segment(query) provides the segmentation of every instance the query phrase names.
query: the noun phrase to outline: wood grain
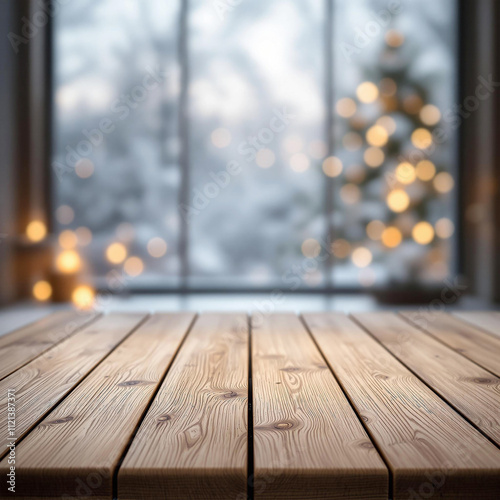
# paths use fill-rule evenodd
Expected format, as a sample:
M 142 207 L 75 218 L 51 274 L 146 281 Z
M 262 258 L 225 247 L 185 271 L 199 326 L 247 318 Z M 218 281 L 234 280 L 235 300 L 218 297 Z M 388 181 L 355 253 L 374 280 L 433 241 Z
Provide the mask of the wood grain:
M 5 395 L 9 389 L 16 389 L 16 434 L 18 439 L 25 435 L 43 417 L 88 373 L 105 357 L 146 317 L 141 314 L 111 314 L 102 318 L 59 344 L 0 382 L 0 394 Z M 3 404 L 0 408 L 0 422 L 6 422 L 7 406 Z M 0 451 L 1 456 L 7 449 L 7 440 L 2 440 Z
M 500 338 L 500 313 L 492 311 L 468 312 L 461 311 L 453 313 L 453 315 L 466 322 L 471 324 L 492 334 Z
M 401 315 L 417 326 L 421 328 L 443 343 L 447 345 L 464 356 L 485 368 L 497 376 L 500 376 L 500 339 L 448 314 L 440 312 L 421 312 L 415 313 L 409 312 L 405 312 Z
M 82 480 L 92 494 L 92 499 L 112 499 L 112 483 L 113 473 L 134 431 L 150 400 L 168 368 L 194 317 L 191 313 L 175 314 L 159 314 L 150 318 L 119 346 L 53 411 L 28 435 L 18 448 L 16 498 L 28 498 L 38 496 L 55 500 L 65 495 L 76 496 Z M 8 465 L 6 459 L 0 464 L 0 472 L 6 474 Z
M 470 425 L 421 381 L 356 324 L 344 315 L 335 313 L 307 314 L 305 318 L 316 341 L 390 467 L 393 478 L 393 494 L 395 500 L 413 498 L 434 498 L 459 500 L 480 498 L 484 500 L 496 499 L 500 490 L 500 450 Z
M 253 390 L 255 498 L 265 500 L 294 499 L 388 499 L 388 471 L 356 415 L 304 326 L 297 316 L 292 314 L 274 314 L 252 325 L 252 382 Z
M 49 315 L 35 322 L 0 337 L 0 381 L 16 370 L 45 352 L 53 346 L 75 333 L 80 328 L 96 319 L 98 315 L 85 314 L 72 311 L 61 311 Z
M 118 478 L 118 498 L 123 499 L 156 499 L 160 498 L 223 499 L 235 500 L 237 496 L 246 494 L 247 484 L 247 430 L 248 405 L 247 401 L 249 342 L 247 318 L 244 314 L 203 314 L 196 322 L 172 366 L 141 426 L 119 471 Z
M 355 319 L 394 355 L 424 381 L 500 446 L 500 379 L 438 341 L 423 331 L 412 326 L 394 313 L 361 313 L 353 315 Z

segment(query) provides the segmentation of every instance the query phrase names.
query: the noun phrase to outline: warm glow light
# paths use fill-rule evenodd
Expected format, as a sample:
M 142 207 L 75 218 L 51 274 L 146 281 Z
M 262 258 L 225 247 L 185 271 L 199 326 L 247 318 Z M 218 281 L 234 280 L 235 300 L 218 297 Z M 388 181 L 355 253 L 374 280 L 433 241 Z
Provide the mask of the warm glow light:
M 35 283 L 32 290 L 33 296 L 36 300 L 41 301 L 47 301 L 52 295 L 52 287 L 49 282 L 42 280 Z
M 419 114 L 421 120 L 425 125 L 432 126 L 438 123 L 441 117 L 440 110 L 435 106 L 431 104 L 426 104 L 428 105 L 423 106 Z
M 358 247 L 353 251 L 351 259 L 355 266 L 362 268 L 367 267 L 372 261 L 372 254 L 370 250 L 364 247 Z
M 376 147 L 370 147 L 365 150 L 364 155 L 364 160 L 367 165 L 373 168 L 379 167 L 383 162 L 385 158 L 384 152 L 380 148 Z
M 455 229 L 453 222 L 447 218 L 440 218 L 435 224 L 435 230 L 438 237 L 444 239 L 450 238 L 453 234 Z
M 307 239 L 302 243 L 301 248 L 303 255 L 308 258 L 315 258 L 319 255 L 321 251 L 321 247 L 318 241 L 314 239 L 310 238 L 308 239 Z
M 430 223 L 424 221 L 416 224 L 412 230 L 412 234 L 413 238 L 418 244 L 425 245 L 429 243 L 433 240 L 434 236 L 434 229 Z
M 127 259 L 124 264 L 124 269 L 127 274 L 134 277 L 139 275 L 143 272 L 144 266 L 143 261 L 139 257 L 133 256 Z
M 167 244 L 162 238 L 158 237 L 153 237 L 155 238 L 150 239 L 147 245 L 148 252 L 151 256 L 155 258 L 159 258 L 165 255 L 167 251 Z
M 266 148 L 264 149 L 259 150 L 256 156 L 256 164 L 262 168 L 268 168 L 272 166 L 275 162 L 275 155 L 273 151 L 269 149 Z
M 355 132 L 349 132 L 344 135 L 343 140 L 342 138 L 343 145 L 347 150 L 351 151 L 355 151 L 361 148 L 363 142 L 362 138 L 359 133 Z
M 38 242 L 44 239 L 47 233 L 47 228 L 44 222 L 37 220 L 32 220 L 28 225 L 26 229 L 26 235 L 28 239 L 34 242 Z
M 442 173 L 437 174 L 433 181 L 434 188 L 440 193 L 444 194 L 452 190 L 454 185 L 454 181 L 452 177 L 449 173 L 445 172 L 440 172 Z
M 390 29 L 385 35 L 385 40 L 387 44 L 391 47 L 396 48 L 401 46 L 404 42 L 404 35 L 400 32 L 394 29 Z
M 396 94 L 397 90 L 397 85 L 393 79 L 389 78 L 383 78 L 380 82 L 380 84 L 381 94 L 385 96 L 393 96 Z
M 59 244 L 62 248 L 67 250 L 75 248 L 77 244 L 77 236 L 73 231 L 69 230 L 63 230 L 65 231 L 61 232 L 58 238 Z
M 392 226 L 387 228 L 383 231 L 382 238 L 382 242 L 386 247 L 391 248 L 395 248 L 401 243 L 402 239 L 402 232 L 397 228 Z
M 385 228 L 385 224 L 382 222 L 378 220 L 374 220 L 370 222 L 369 222 L 366 227 L 366 232 L 369 238 L 376 241 L 381 239 L 382 234 Z
M 392 117 L 388 116 L 381 116 L 375 123 L 385 128 L 389 135 L 392 135 L 396 130 L 396 123 L 394 119 Z
M 395 212 L 401 212 L 405 211 L 408 207 L 410 203 L 410 199 L 408 195 L 404 190 L 400 189 L 395 189 L 388 194 L 387 199 L 387 204 L 390 209 Z
M 213 145 L 218 148 L 224 148 L 228 146 L 231 142 L 232 137 L 230 131 L 225 128 L 217 128 L 212 132 L 211 136 L 211 140 Z
M 411 140 L 414 146 L 419 149 L 423 150 L 428 148 L 432 143 L 432 136 L 430 132 L 426 129 L 422 128 L 418 128 L 413 132 L 411 136 Z
M 414 182 L 416 178 L 416 172 L 414 167 L 408 162 L 402 162 L 397 166 L 395 174 L 396 174 L 396 178 L 400 183 L 405 184 L 410 184 Z
M 75 215 L 73 210 L 70 206 L 66 205 L 61 205 L 63 206 L 58 207 L 55 213 L 57 221 L 61 224 L 64 225 L 70 224 L 73 220 Z
M 358 98 L 361 102 L 366 103 L 370 103 L 376 100 L 379 94 L 377 86 L 373 82 L 367 81 L 362 83 L 357 87 L 356 92 Z
M 79 271 L 81 267 L 81 259 L 79 255 L 76 251 L 72 250 L 65 250 L 58 255 L 56 259 L 56 266 L 59 271 L 67 274 L 71 273 L 75 273 Z
M 428 181 L 432 179 L 436 173 L 436 169 L 434 165 L 431 161 L 427 160 L 423 160 L 418 162 L 416 166 L 416 174 L 419 179 L 423 181 Z
M 116 242 L 109 245 L 106 250 L 106 257 L 110 263 L 114 264 L 118 264 L 122 262 L 126 259 L 127 255 L 127 250 L 125 246 L 121 243 Z
M 297 153 L 293 155 L 292 155 L 290 159 L 290 166 L 295 172 L 299 172 L 300 173 L 306 171 L 310 166 L 310 161 L 308 157 L 304 154 L 302 153 Z
M 81 158 L 75 165 L 75 172 L 78 177 L 85 179 L 91 177 L 94 171 L 94 165 L 92 161 L 86 158 Z
M 351 246 L 349 242 L 344 239 L 338 239 L 333 242 L 331 246 L 331 250 L 335 257 L 341 259 L 342 259 L 346 258 L 349 254 L 351 250 Z
M 93 289 L 89 286 L 85 285 L 80 285 L 73 291 L 72 296 L 72 301 L 77 308 L 82 309 L 89 309 L 93 306 L 95 297 L 95 293 Z
M 341 117 L 348 118 L 352 116 L 356 113 L 356 108 L 357 110 L 356 104 L 354 100 L 350 98 L 343 98 L 336 102 L 336 111 Z
M 343 167 L 342 163 L 340 159 L 334 156 L 330 156 L 323 161 L 322 168 L 324 173 L 329 177 L 337 177 L 342 171 Z
M 76 237 L 77 235 L 78 244 L 82 246 L 86 246 L 90 244 L 92 240 L 92 232 L 86 227 L 80 227 L 75 230 Z
M 303 141 L 301 137 L 297 135 L 292 135 L 288 137 L 284 140 L 283 144 L 285 151 L 291 154 L 300 152 L 303 149 L 304 145 Z
M 358 186 L 350 183 L 345 185 L 341 188 L 340 193 L 341 199 L 347 204 L 354 204 L 358 202 L 361 197 L 361 192 Z
M 389 136 L 387 130 L 383 126 L 379 125 L 374 125 L 367 130 L 366 135 L 366 139 L 368 143 L 372 146 L 378 146 L 376 147 L 384 146 L 387 142 Z

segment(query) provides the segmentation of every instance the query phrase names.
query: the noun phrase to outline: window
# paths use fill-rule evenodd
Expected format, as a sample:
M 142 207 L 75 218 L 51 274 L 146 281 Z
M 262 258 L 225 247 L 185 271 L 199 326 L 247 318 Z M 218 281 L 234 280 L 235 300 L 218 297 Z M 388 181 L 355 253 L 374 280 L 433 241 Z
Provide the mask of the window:
M 372 0 L 338 1 L 311 0 L 241 1 L 90 0 L 66 4 L 54 21 L 55 75 L 54 179 L 56 202 L 55 216 L 61 251 L 75 248 L 82 256 L 89 274 L 102 281 L 115 269 L 126 274 L 130 288 L 279 288 L 284 290 L 376 287 L 395 281 L 402 283 L 439 281 L 453 271 L 454 181 L 454 130 L 445 113 L 455 101 L 455 0 L 389 3 L 400 7 L 389 11 L 388 3 Z M 440 128 L 445 139 L 438 143 L 431 133 Z

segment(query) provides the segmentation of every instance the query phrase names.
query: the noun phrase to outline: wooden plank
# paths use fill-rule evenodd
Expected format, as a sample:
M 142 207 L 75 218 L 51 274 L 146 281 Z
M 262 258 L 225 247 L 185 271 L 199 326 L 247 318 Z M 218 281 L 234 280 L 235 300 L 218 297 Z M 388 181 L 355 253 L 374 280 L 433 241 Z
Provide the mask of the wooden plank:
M 66 338 L 74 334 L 79 329 L 99 316 L 95 314 L 84 314 L 69 310 L 54 313 L 26 326 L 0 337 L 0 381 Z
M 273 314 L 252 327 L 252 372 L 254 431 L 254 458 L 255 498 L 264 500 L 295 499 L 387 499 L 389 486 L 387 469 L 359 420 L 301 321 L 294 314 Z
M 492 311 L 470 312 L 463 312 L 462 311 L 453 313 L 455 316 L 462 320 L 488 332 L 500 338 L 500 313 Z
M 36 496 L 55 500 L 65 496 L 76 497 L 79 491 L 86 490 L 93 499 L 112 499 L 112 485 L 113 473 L 141 417 L 170 364 L 194 317 L 193 313 L 175 314 L 159 314 L 148 319 L 107 358 L 53 411 L 21 442 L 17 449 L 17 479 L 16 498 L 32 498 Z M 0 464 L 1 475 L 7 474 L 8 466 L 6 458 Z
M 174 362 L 140 428 L 118 473 L 118 499 L 188 498 L 193 499 L 235 499 L 238 495 L 247 493 L 247 428 L 248 406 L 247 400 L 248 380 L 249 336 L 247 318 L 244 314 L 204 314 L 196 322 Z
M 394 499 L 434 498 L 459 500 L 480 498 L 484 500 L 497 499 L 500 488 L 500 450 L 469 424 L 376 341 L 345 315 L 335 313 L 307 314 L 306 321 L 319 346 L 384 457 L 392 472 Z
M 395 356 L 438 393 L 500 446 L 500 379 L 438 341 L 418 328 L 412 326 L 395 314 L 385 313 L 362 313 L 354 315 L 355 319 Z
M 405 312 L 401 315 L 417 326 L 429 333 L 437 339 L 494 374 L 500 377 L 500 338 L 497 338 L 449 314 L 438 312 Z
M 77 384 L 133 330 L 145 318 L 143 314 L 117 314 L 102 317 L 94 323 L 59 344 L 0 382 L 0 394 L 5 395 L 9 389 L 15 389 L 16 419 L 16 436 L 19 440 L 42 418 Z M 7 422 L 7 405 L 1 405 L 0 410 L 0 422 Z M 4 439 L 0 448 L 0 457 L 7 449 L 8 443 Z

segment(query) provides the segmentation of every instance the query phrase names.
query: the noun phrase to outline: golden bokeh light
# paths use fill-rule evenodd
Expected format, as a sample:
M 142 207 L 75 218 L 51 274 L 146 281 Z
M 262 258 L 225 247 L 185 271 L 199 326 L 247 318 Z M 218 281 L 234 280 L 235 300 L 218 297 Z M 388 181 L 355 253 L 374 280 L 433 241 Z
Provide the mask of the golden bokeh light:
M 144 265 L 143 260 L 136 256 L 131 256 L 125 261 L 124 265 L 124 269 L 126 273 L 130 276 L 135 277 L 141 274 L 144 269 Z
M 272 166 L 275 162 L 275 155 L 273 151 L 269 149 L 265 148 L 260 150 L 259 150 L 256 156 L 256 162 L 259 167 L 264 168 L 268 168 Z
M 400 230 L 393 226 L 391 226 L 386 228 L 383 232 L 382 237 L 382 242 L 386 247 L 390 248 L 394 248 L 400 245 L 402 238 L 402 234 Z
M 152 257 L 157 258 L 161 258 L 166 254 L 167 250 L 167 243 L 162 238 L 158 237 L 153 237 L 155 238 L 150 239 L 147 245 L 148 252 Z
M 369 222 L 366 227 L 366 232 L 369 238 L 375 241 L 377 241 L 381 239 L 383 231 L 385 230 L 385 225 L 382 221 L 378 220 L 374 220 L 370 222 Z
M 442 239 L 446 239 L 451 237 L 454 233 L 455 228 L 454 224 L 450 219 L 446 218 L 440 218 L 435 224 L 435 231 L 437 236 Z
M 412 231 L 412 236 L 415 241 L 416 242 L 421 245 L 427 245 L 433 240 L 434 236 L 434 229 L 431 224 L 425 221 L 417 223 L 414 227 Z
M 333 242 L 331 246 L 331 250 L 333 254 L 336 258 L 343 259 L 349 256 L 351 250 L 351 246 L 349 242 L 344 239 L 338 239 Z
M 432 143 L 432 136 L 430 132 L 426 129 L 422 128 L 417 128 L 419 129 L 414 130 L 411 136 L 411 141 L 413 145 L 417 148 L 422 150 L 426 149 L 430 147 Z
M 375 101 L 379 95 L 379 91 L 376 85 L 373 82 L 367 81 L 358 85 L 356 90 L 356 94 L 359 100 L 364 103 L 370 103 Z
M 338 115 L 344 118 L 348 118 L 353 116 L 356 112 L 357 109 L 355 101 L 352 99 L 347 97 L 339 100 L 336 104 L 336 110 Z
M 337 177 L 342 171 L 343 165 L 340 159 L 334 156 L 331 156 L 326 158 L 323 162 L 322 167 L 324 173 L 329 177 Z
M 397 167 L 395 172 L 396 178 L 399 182 L 406 185 L 410 184 L 414 182 L 416 178 L 416 172 L 414 167 L 408 162 L 401 162 Z
M 26 235 L 29 240 L 33 242 L 38 242 L 42 240 L 46 237 L 47 233 L 47 228 L 44 222 L 37 220 L 32 220 L 28 225 L 26 229 Z
M 84 246 L 88 246 L 92 241 L 92 233 L 89 228 L 83 226 L 76 229 L 75 232 L 78 242 L 79 245 Z
M 72 301 L 75 306 L 80 309 L 85 310 L 93 308 L 95 297 L 95 292 L 93 288 L 87 285 L 80 285 L 73 291 L 72 296 Z
M 229 130 L 225 128 L 216 128 L 211 134 L 211 140 L 213 145 L 218 148 L 225 148 L 230 144 L 232 139 L 231 134 Z
M 388 134 L 391 135 L 396 131 L 396 124 L 395 120 L 391 117 L 386 115 L 379 118 L 375 123 L 385 128 Z
M 92 161 L 86 158 L 81 158 L 75 165 L 75 172 L 77 176 L 83 179 L 89 178 L 93 175 L 94 171 L 94 165 Z
M 394 48 L 400 47 L 404 42 L 405 38 L 403 34 L 395 29 L 390 29 L 392 30 L 387 31 L 384 38 L 387 45 Z
M 32 291 L 33 296 L 36 300 L 41 301 L 45 301 L 49 300 L 52 295 L 52 287 L 50 283 L 44 280 L 40 280 L 34 284 Z
M 438 123 L 441 118 L 441 113 L 439 109 L 434 105 L 428 104 L 423 106 L 419 113 L 420 119 L 425 125 L 432 126 Z
M 361 198 L 361 193 L 360 189 L 357 185 L 350 183 L 343 185 L 340 191 L 340 195 L 343 202 L 347 204 L 354 204 L 358 202 Z
M 445 172 L 441 172 L 434 177 L 433 184 L 434 187 L 439 193 L 444 194 L 450 192 L 454 186 L 454 182 L 453 178 L 449 173 Z
M 363 156 L 365 163 L 370 167 L 374 168 L 378 167 L 383 163 L 385 159 L 385 155 L 382 149 L 373 146 L 366 149 Z
M 56 268 L 61 272 L 67 274 L 74 273 L 78 272 L 81 268 L 81 260 L 80 256 L 76 251 L 72 250 L 65 250 L 58 255 L 56 259 Z
M 301 250 L 304 256 L 308 258 L 315 258 L 319 255 L 321 251 L 321 247 L 318 241 L 312 238 L 309 238 L 304 241 L 301 246 Z
M 106 250 L 106 257 L 109 262 L 113 264 L 120 264 L 126 259 L 127 255 L 127 248 L 122 243 L 116 242 L 109 245 Z
M 386 199 L 388 207 L 393 211 L 399 213 L 404 211 L 408 208 L 410 203 L 410 199 L 408 195 L 404 190 L 400 189 L 395 189 L 388 194 Z
M 423 181 L 427 181 L 431 180 L 434 176 L 436 172 L 435 165 L 431 161 L 427 160 L 422 160 L 416 164 L 416 174 L 419 179 Z
M 308 157 L 303 153 L 296 153 L 290 157 L 290 166 L 292 170 L 296 172 L 301 173 L 309 169 L 310 165 L 310 161 Z
M 59 244 L 63 249 L 68 250 L 75 248 L 77 244 L 78 240 L 77 236 L 74 231 L 68 230 L 63 230 L 59 235 L 58 240 Z
M 353 252 L 351 258 L 353 263 L 356 267 L 363 268 L 369 266 L 372 261 L 373 257 L 371 251 L 365 247 L 357 247 Z
M 389 136 L 387 130 L 383 126 L 379 125 L 374 125 L 367 130 L 366 135 L 366 140 L 371 146 L 375 146 L 379 147 L 383 146 L 387 143 Z

